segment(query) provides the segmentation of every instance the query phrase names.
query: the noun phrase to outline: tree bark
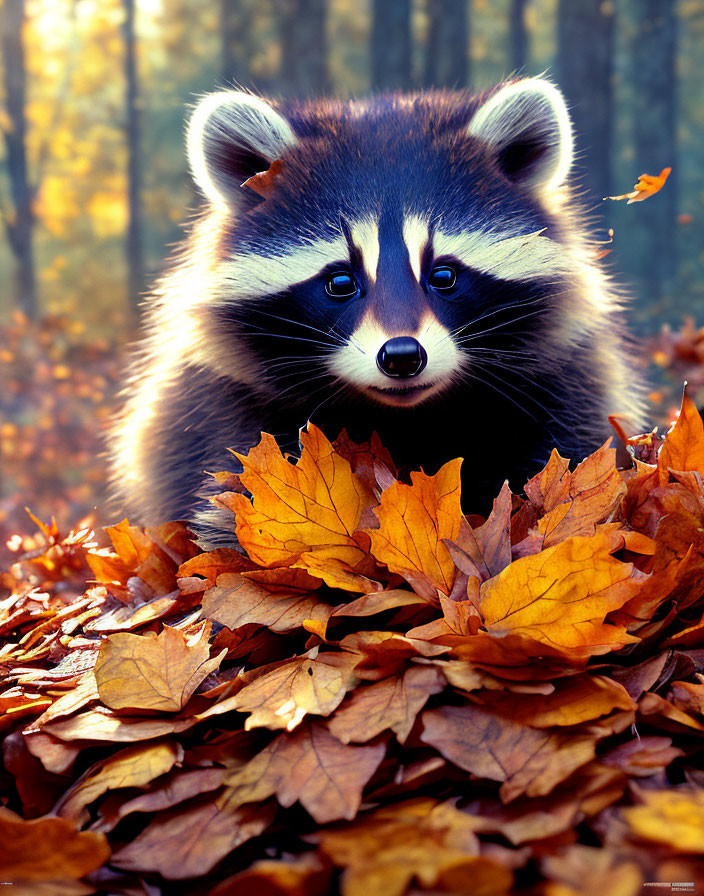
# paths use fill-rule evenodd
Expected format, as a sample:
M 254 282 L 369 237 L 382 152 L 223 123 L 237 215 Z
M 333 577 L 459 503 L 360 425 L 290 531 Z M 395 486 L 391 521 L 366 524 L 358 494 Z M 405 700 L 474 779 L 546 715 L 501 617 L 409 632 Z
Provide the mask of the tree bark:
M 574 126 L 578 162 L 575 167 L 579 181 L 586 189 L 586 202 L 601 213 L 606 212 L 602 199 L 612 191 L 610 178 L 613 110 L 613 56 L 614 4 L 600 0 L 560 0 L 558 8 L 558 79 L 569 105 Z
M 141 141 L 140 103 L 136 53 L 135 12 L 135 0 L 124 0 L 125 19 L 123 28 L 124 38 L 124 63 L 126 110 L 126 134 L 128 161 L 128 224 L 125 247 L 128 270 L 128 294 L 130 305 L 134 310 L 138 310 L 140 295 L 144 285 L 143 227 L 141 202 L 142 174 L 140 145 Z
M 32 206 L 34 192 L 29 180 L 26 147 L 27 122 L 26 117 L 26 72 L 24 48 L 22 33 L 26 20 L 24 0 L 4 0 L 2 8 L 2 38 L 3 76 L 8 126 L 2 129 L 6 148 L 8 178 L 13 208 L 3 210 L 4 223 L 15 266 L 16 302 L 18 308 L 32 318 L 37 317 L 38 307 L 33 248 L 34 216 Z
M 411 60 L 411 0 L 372 0 L 371 49 L 372 87 L 379 90 L 390 89 L 409 89 L 412 85 Z
M 672 294 L 676 271 L 676 146 L 676 109 L 677 105 L 676 66 L 677 25 L 675 4 L 658 0 L 637 0 L 633 7 L 636 17 L 636 26 L 632 50 L 633 120 L 633 143 L 635 151 L 635 174 L 658 174 L 663 167 L 674 168 L 664 188 L 657 195 L 638 206 L 639 231 L 637 268 L 642 296 L 656 300 Z
M 327 0 L 283 0 L 277 5 L 280 10 L 280 18 L 283 88 L 285 92 L 300 96 L 320 95 L 329 92 L 327 25 Z
M 425 82 L 427 86 L 440 86 L 458 88 L 466 86 L 469 78 L 469 58 L 468 54 L 469 36 L 469 0 L 428 0 L 428 13 L 429 21 L 426 54 Z
M 525 23 L 525 10 L 528 0 L 511 0 L 509 12 L 509 66 L 515 72 L 521 72 L 525 67 L 527 62 L 528 44 L 527 30 Z
M 251 36 L 254 10 L 252 0 L 220 0 L 220 25 L 222 38 L 221 51 L 221 67 L 223 79 L 231 85 L 242 85 L 247 83 L 251 76 Z

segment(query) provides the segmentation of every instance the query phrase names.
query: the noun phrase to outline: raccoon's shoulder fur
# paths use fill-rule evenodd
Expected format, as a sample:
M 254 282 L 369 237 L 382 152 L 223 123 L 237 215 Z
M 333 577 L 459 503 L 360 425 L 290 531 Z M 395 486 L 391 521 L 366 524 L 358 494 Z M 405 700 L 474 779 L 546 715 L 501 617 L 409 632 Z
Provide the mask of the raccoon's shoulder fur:
M 585 214 L 571 194 L 568 178 L 574 153 L 570 120 L 561 92 L 544 78 L 527 78 L 504 83 L 481 95 L 452 90 L 383 95 L 363 100 L 276 104 L 244 92 L 224 91 L 204 98 L 193 112 L 187 136 L 189 164 L 208 205 L 150 299 L 145 334 L 134 354 L 122 412 L 111 433 L 112 481 L 124 511 L 142 522 L 194 517 L 203 511 L 209 471 L 237 467 L 229 448 L 246 451 L 264 430 L 273 433 L 285 449 L 296 450 L 299 429 L 311 418 L 333 437 L 342 427 L 359 439 L 376 429 L 398 463 L 431 471 L 453 456 L 466 457 L 465 505 L 480 510 L 507 476 L 516 485 L 546 459 L 553 444 L 576 459 L 608 437 L 609 412 L 642 420 L 643 401 L 632 371 L 632 353 L 622 322 L 623 297 L 602 268 Z M 278 162 L 265 183 L 249 180 Z

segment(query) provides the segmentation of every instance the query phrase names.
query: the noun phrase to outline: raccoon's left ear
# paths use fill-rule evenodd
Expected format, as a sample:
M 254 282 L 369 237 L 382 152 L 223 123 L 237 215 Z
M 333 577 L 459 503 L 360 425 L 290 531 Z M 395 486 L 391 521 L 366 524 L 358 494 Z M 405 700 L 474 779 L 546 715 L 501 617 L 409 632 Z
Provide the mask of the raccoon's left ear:
M 509 84 L 496 92 L 476 111 L 467 128 L 471 135 L 490 144 L 494 149 L 501 168 L 509 179 L 528 186 L 538 193 L 548 192 L 563 183 L 571 167 L 573 156 L 573 140 L 571 123 L 563 95 L 553 84 L 543 78 L 527 78 Z
M 223 207 L 237 208 L 246 201 L 245 192 L 239 188 L 247 179 L 266 170 L 289 147 L 296 144 L 297 139 L 288 121 L 263 99 L 241 91 L 222 91 L 204 97 L 196 107 L 188 126 L 187 139 L 188 159 L 194 179 L 211 203 Z

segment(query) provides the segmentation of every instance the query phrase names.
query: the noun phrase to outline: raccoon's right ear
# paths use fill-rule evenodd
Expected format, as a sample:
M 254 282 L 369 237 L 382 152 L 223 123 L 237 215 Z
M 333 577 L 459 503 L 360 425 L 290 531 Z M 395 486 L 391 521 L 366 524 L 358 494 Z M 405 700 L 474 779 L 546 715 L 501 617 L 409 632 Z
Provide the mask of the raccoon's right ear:
M 288 148 L 296 144 L 297 140 L 289 123 L 265 100 L 241 91 L 222 91 L 204 97 L 197 106 L 190 120 L 187 135 L 187 153 L 192 174 L 197 184 L 210 202 L 221 207 L 237 208 L 241 205 L 247 191 L 240 189 L 243 182 L 252 176 L 266 170 Z
M 541 77 L 531 77 L 508 83 L 491 95 L 475 113 L 469 124 L 469 134 L 487 143 L 492 148 L 505 175 L 513 182 L 522 184 L 537 193 L 543 195 L 560 186 L 568 175 L 573 160 L 573 138 L 570 118 L 562 93 L 549 81 Z

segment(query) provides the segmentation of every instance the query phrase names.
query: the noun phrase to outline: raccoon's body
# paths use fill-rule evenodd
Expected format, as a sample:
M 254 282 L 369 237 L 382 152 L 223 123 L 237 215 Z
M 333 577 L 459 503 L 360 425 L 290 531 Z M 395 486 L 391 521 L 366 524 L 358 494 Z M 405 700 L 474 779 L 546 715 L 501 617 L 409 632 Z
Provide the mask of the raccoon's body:
M 208 471 L 237 468 L 229 448 L 246 452 L 265 430 L 275 435 L 283 449 L 296 452 L 299 428 L 311 419 L 333 438 L 343 427 L 357 441 L 376 431 L 398 465 L 434 471 L 449 458 L 464 456 L 463 502 L 468 510 L 483 511 L 506 477 L 517 487 L 546 460 L 553 445 L 575 459 L 596 448 L 608 435 L 608 413 L 642 416 L 616 293 L 599 266 L 596 252 L 565 184 L 572 158 L 571 124 L 560 92 L 543 79 L 509 82 L 479 96 L 460 91 L 383 96 L 364 101 L 307 103 L 276 108 L 259 98 L 235 91 L 206 96 L 193 115 L 187 140 L 192 171 L 210 205 L 153 297 L 147 333 L 134 359 L 125 409 L 112 434 L 113 479 L 125 511 L 145 523 L 173 518 L 207 519 Z

